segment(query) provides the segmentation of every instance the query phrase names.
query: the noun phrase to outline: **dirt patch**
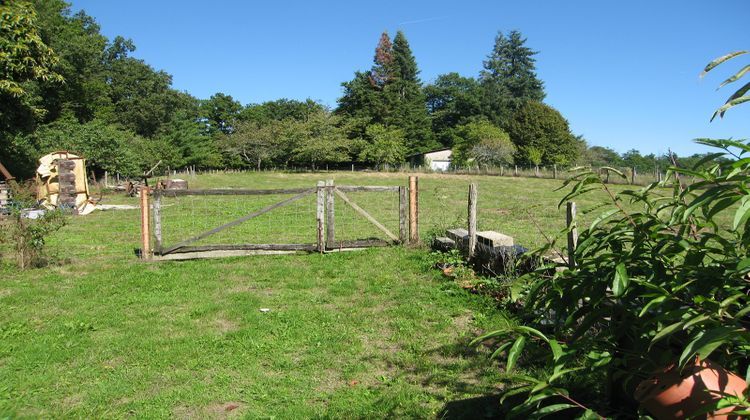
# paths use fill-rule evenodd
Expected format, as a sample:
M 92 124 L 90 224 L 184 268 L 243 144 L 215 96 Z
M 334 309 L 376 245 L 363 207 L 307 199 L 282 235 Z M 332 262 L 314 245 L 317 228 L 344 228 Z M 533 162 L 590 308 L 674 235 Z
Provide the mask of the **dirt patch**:
M 236 322 L 229 319 L 223 316 L 221 316 L 215 320 L 214 323 L 215 328 L 222 334 L 226 334 L 233 331 L 236 331 L 239 327 Z
M 456 327 L 458 331 L 465 331 L 469 330 L 474 317 L 473 316 L 472 312 L 468 311 L 458 316 L 453 318 L 453 322 Z
M 203 418 L 217 419 L 238 418 L 242 416 L 242 412 L 245 405 L 243 402 L 229 401 L 231 402 L 214 403 L 204 407 L 198 407 L 178 406 L 173 409 L 173 414 L 175 418 L 182 419 L 205 419 Z
M 70 409 L 78 406 L 82 403 L 83 399 L 83 398 L 82 394 L 74 394 L 72 395 L 66 396 L 61 402 L 63 406 L 67 409 Z
M 338 371 L 334 369 L 327 369 L 319 373 L 319 378 L 318 383 L 315 388 L 316 392 L 322 394 L 329 394 L 344 386 L 344 381 L 342 380 Z
M 230 293 L 252 293 L 257 295 L 266 296 L 271 296 L 275 293 L 274 289 L 261 287 L 254 285 L 236 285 L 226 290 Z
M 512 213 L 511 209 L 506 209 L 494 208 L 492 209 L 487 209 L 482 211 L 484 211 L 501 216 L 505 216 L 513 214 Z
M 120 356 L 107 360 L 102 363 L 102 366 L 106 369 L 115 369 L 123 365 L 124 363 L 124 359 Z

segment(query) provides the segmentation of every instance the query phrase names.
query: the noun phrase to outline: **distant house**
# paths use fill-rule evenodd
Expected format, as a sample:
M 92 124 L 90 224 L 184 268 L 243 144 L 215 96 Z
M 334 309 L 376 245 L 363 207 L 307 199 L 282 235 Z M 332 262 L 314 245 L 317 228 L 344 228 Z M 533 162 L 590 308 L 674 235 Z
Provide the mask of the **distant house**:
M 445 171 L 449 169 L 452 157 L 452 150 L 449 148 L 444 148 L 423 153 L 411 155 L 407 157 L 412 166 L 426 166 L 435 171 Z

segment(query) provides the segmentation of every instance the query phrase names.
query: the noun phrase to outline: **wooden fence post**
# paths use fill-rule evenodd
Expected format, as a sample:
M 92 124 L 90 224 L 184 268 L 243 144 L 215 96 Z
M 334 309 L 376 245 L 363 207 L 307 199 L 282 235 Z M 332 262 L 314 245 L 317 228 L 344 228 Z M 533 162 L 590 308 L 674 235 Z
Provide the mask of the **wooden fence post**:
M 326 191 L 325 187 L 326 183 L 323 181 L 317 181 L 317 210 L 316 214 L 317 228 L 317 248 L 320 253 L 325 252 L 325 209 Z
M 518 167 L 516 164 L 514 167 L 514 176 L 518 176 Z
M 504 174 L 504 167 L 502 164 L 500 167 L 500 176 L 502 177 Z
M 161 194 L 157 191 L 154 195 L 153 213 L 154 223 L 155 250 L 160 254 L 162 250 L 162 231 L 161 208 Z
M 328 180 L 325 182 L 326 194 L 326 247 L 330 249 L 335 248 L 335 207 L 334 192 L 335 186 L 333 180 Z
M 636 184 L 636 178 L 637 176 L 636 169 L 637 168 L 633 167 L 631 169 L 631 184 Z
M 557 179 L 557 168 L 556 164 L 553 164 L 553 179 Z
M 399 238 L 401 243 L 404 244 L 408 241 L 408 215 L 407 211 L 408 201 L 407 188 L 403 186 L 399 186 Z
M 472 258 L 474 254 L 476 243 L 477 221 L 477 185 L 474 183 L 469 184 L 468 211 L 468 257 Z
M 149 192 L 149 188 L 143 185 L 140 190 L 141 216 L 141 237 L 142 243 L 141 254 L 141 258 L 147 260 L 151 260 L 150 239 L 150 228 L 149 205 L 149 201 L 148 196 Z
M 418 221 L 418 177 L 414 176 L 409 176 L 409 194 L 410 192 L 409 206 L 410 239 L 410 244 L 416 244 L 419 242 Z
M 574 269 L 576 265 L 575 256 L 575 251 L 577 247 L 578 239 L 578 234 L 575 222 L 577 211 L 575 202 L 569 201 L 568 200 L 566 210 L 566 217 L 568 229 L 568 263 L 570 269 Z

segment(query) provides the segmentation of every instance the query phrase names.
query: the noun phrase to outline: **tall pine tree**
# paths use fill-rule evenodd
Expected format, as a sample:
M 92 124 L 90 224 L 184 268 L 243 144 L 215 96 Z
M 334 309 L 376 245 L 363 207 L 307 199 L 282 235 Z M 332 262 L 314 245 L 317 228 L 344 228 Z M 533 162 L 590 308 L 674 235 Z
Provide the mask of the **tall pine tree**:
M 506 37 L 502 32 L 497 34 L 493 50 L 484 62 L 484 69 L 480 74 L 480 80 L 483 90 L 483 107 L 485 115 L 494 123 L 501 126 L 505 125 L 513 112 L 528 101 L 542 101 L 545 95 L 543 82 L 536 76 L 534 55 L 538 53 L 525 46 L 526 38 L 523 38 L 520 32 L 513 30 Z
M 353 81 L 343 83 L 344 95 L 339 100 L 338 113 L 347 117 L 350 125 L 354 127 L 352 135 L 363 138 L 368 125 L 381 124 L 386 127 L 401 130 L 404 134 L 409 153 L 424 151 L 435 145 L 432 134 L 430 121 L 427 111 L 425 98 L 418 75 L 419 71 L 411 49 L 403 33 L 399 30 L 392 43 L 386 31 L 382 34 L 375 51 L 373 66 L 368 73 L 356 72 Z
M 419 72 L 416 61 L 406 38 L 402 31 L 398 31 L 394 38 L 393 47 L 394 68 L 395 74 L 394 80 L 386 90 L 387 100 L 392 109 L 390 124 L 404 131 L 408 153 L 423 152 L 437 146 L 431 131 L 431 122 L 427 111 L 425 95 L 422 88 L 421 82 L 418 76 Z

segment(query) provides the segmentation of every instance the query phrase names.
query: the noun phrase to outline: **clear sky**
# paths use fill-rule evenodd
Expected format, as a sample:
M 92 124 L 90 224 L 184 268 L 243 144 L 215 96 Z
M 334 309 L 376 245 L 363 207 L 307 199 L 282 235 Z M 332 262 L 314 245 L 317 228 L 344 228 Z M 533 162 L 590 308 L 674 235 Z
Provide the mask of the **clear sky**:
M 380 32 L 403 30 L 416 57 L 424 83 L 433 81 L 440 73 L 457 72 L 465 76 L 477 76 L 498 32 L 518 29 L 528 38 L 527 45 L 537 51 L 537 74 L 546 83 L 547 103 L 557 108 L 570 122 L 574 134 L 582 134 L 590 144 L 611 147 L 620 152 L 635 148 L 647 153 L 664 153 L 669 148 L 682 155 L 706 150 L 690 141 L 696 137 L 750 138 L 750 104 L 730 110 L 724 119 L 709 123 L 710 114 L 735 90 L 726 88 L 717 92 L 715 88 L 740 66 L 750 63 L 750 58 L 739 58 L 718 68 L 701 81 L 698 75 L 707 62 L 730 51 L 750 48 L 747 20 L 750 15 L 750 0 L 701 1 L 617 1 L 599 0 L 577 1 L 436 1 L 240 1 L 72 0 L 74 11 L 82 9 L 97 19 L 107 37 L 119 35 L 134 39 L 137 49 L 134 55 L 173 75 L 173 86 L 203 99 L 221 91 L 246 104 L 281 98 L 314 99 L 333 107 L 341 93 L 341 82 L 351 79 L 355 70 L 369 69 Z

